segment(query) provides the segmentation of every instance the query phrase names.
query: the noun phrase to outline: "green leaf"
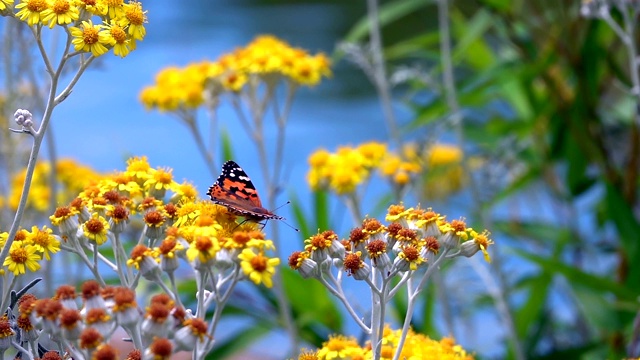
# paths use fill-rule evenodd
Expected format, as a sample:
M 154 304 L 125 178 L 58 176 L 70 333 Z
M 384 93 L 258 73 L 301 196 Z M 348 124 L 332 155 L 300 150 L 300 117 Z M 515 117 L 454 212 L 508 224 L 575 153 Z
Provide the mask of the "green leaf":
M 299 327 L 306 327 L 321 324 L 333 332 L 341 332 L 343 320 L 341 314 L 327 290 L 321 283 L 314 279 L 303 279 L 297 272 L 283 267 L 282 272 L 284 283 L 284 287 L 285 293 L 295 314 L 295 320 Z
M 636 298 L 640 293 L 639 289 L 626 287 L 615 282 L 610 279 L 585 272 L 575 267 L 568 265 L 561 261 L 547 258 L 521 250 L 517 249 L 515 251 L 521 256 L 539 265 L 545 271 L 551 274 L 558 274 L 562 275 L 568 280 L 569 284 L 576 285 L 580 285 L 595 290 L 600 293 L 605 292 L 610 292 L 620 299 L 629 301 Z
M 607 184 L 605 200 L 607 209 L 608 218 L 612 220 L 615 225 L 618 232 L 623 250 L 627 259 L 638 259 L 640 247 L 638 245 L 640 230 L 640 225 L 636 219 L 632 209 L 627 203 L 618 189 L 610 184 Z M 626 280 L 627 284 L 632 284 L 637 285 L 640 280 L 640 269 L 636 266 L 630 266 L 628 276 Z
M 290 195 L 292 208 L 296 226 L 300 229 L 302 237 L 305 239 L 310 237 L 312 235 L 309 224 L 302 208 L 301 202 L 299 200 L 296 193 L 291 193 Z
M 523 306 L 518 309 L 515 315 L 516 328 L 516 332 L 520 338 L 526 338 L 527 332 L 531 331 L 532 328 L 536 328 L 532 324 L 536 323 L 543 312 L 552 278 L 548 273 L 543 273 L 543 274 L 532 279 L 526 284 L 529 295 Z
M 317 228 L 322 231 L 330 229 L 328 204 L 329 200 L 327 191 L 323 190 L 318 190 L 313 192 L 314 200 L 314 208 Z
M 465 60 L 474 67 L 478 69 L 483 69 L 496 62 L 492 51 L 488 44 L 484 41 L 483 36 L 492 26 L 494 19 L 486 10 L 480 9 L 474 15 L 471 19 L 463 18 L 458 12 L 453 15 L 456 33 L 459 39 L 452 53 L 452 60 L 454 64 L 459 63 L 466 54 Z
M 231 336 L 221 341 L 216 339 L 216 345 L 212 351 L 206 356 L 206 359 L 222 359 L 228 357 L 241 351 L 246 351 L 255 341 L 272 332 L 272 329 L 268 323 L 257 321 L 237 332 L 237 336 Z
M 379 21 L 381 28 L 388 24 L 410 14 L 422 7 L 428 6 L 430 2 L 425 1 L 407 0 L 400 0 L 387 3 L 379 8 Z M 368 17 L 364 17 L 355 24 L 345 37 L 344 41 L 353 42 L 357 42 L 361 40 L 369 34 L 369 22 Z
M 220 136 L 222 148 L 222 159 L 221 159 L 223 162 L 234 158 L 233 153 L 233 148 L 231 138 L 228 132 L 225 128 L 220 131 Z

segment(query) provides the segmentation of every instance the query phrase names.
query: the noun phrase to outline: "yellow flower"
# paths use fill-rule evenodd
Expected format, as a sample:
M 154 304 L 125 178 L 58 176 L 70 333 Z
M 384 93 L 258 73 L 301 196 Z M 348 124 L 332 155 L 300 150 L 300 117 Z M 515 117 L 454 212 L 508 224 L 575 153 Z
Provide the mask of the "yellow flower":
M 368 142 L 358 146 L 357 150 L 363 157 L 363 165 L 367 167 L 377 167 L 387 152 L 387 148 L 386 144 L 377 142 Z
M 188 261 L 192 262 L 198 260 L 201 264 L 206 264 L 214 260 L 216 254 L 220 249 L 220 247 L 217 238 L 208 236 L 196 236 L 190 244 L 190 246 L 186 253 Z
M 143 40 L 146 34 L 146 30 L 143 24 L 147 22 L 146 15 L 146 11 L 142 11 L 142 4 L 137 1 L 132 1 L 123 5 L 124 11 L 124 17 L 120 19 L 123 27 L 128 26 L 128 34 L 135 40 Z
M 105 6 L 106 4 L 108 17 L 112 19 L 117 19 L 123 17 L 125 13 L 124 10 L 124 1 L 122 0 L 102 0 L 102 1 Z
M 251 249 L 244 249 L 238 257 L 241 261 L 241 266 L 245 275 L 257 285 L 264 283 L 265 287 L 272 288 L 272 277 L 276 271 L 275 267 L 280 264 L 280 259 L 276 258 L 269 258 L 265 256 L 263 252 L 256 253 Z
M 14 0 L 0 0 L 0 11 L 4 11 L 7 7 L 12 5 L 14 2 Z
M 33 225 L 31 233 L 27 236 L 27 241 L 34 245 L 37 251 L 43 254 L 46 260 L 50 260 L 50 253 L 54 254 L 60 251 L 60 242 L 52 234 L 52 230 L 46 227 L 46 226 L 41 229 Z
M 78 20 L 79 16 L 79 9 L 68 0 L 54 0 L 50 3 L 50 7 L 41 13 L 43 23 L 48 23 L 49 28 L 53 28 L 56 24 L 61 25 L 66 25 Z
M 9 271 L 13 272 L 15 276 L 21 275 L 26 273 L 26 269 L 28 269 L 32 272 L 36 272 L 40 267 L 39 261 L 41 257 L 35 245 L 28 245 L 20 241 L 14 241 L 11 246 L 9 253 L 2 266 L 7 266 Z
M 198 198 L 198 193 L 194 185 L 190 183 L 185 181 L 185 182 L 179 184 L 175 182 L 172 183 L 170 190 L 175 194 L 172 198 L 172 201 L 178 202 L 183 201 L 194 201 Z
M 84 10 L 91 14 L 97 15 L 99 16 L 103 16 L 107 14 L 107 8 L 106 4 L 102 1 L 92 0 L 78 0 L 76 3 L 80 10 Z
M 329 340 L 323 343 L 323 346 L 317 352 L 318 359 L 324 360 L 345 359 L 352 359 L 353 351 L 359 349 L 361 349 L 355 338 L 342 335 L 330 335 Z
M 101 216 L 100 217 L 97 213 L 93 213 L 92 218 L 88 220 L 82 224 L 82 229 L 85 237 L 99 246 L 107 241 L 107 232 L 109 228 L 108 222 Z
M 94 25 L 90 19 L 89 21 L 82 21 L 82 27 L 71 27 L 69 30 L 74 38 L 72 42 L 76 51 L 91 52 L 93 56 L 99 57 L 108 51 L 108 47 L 104 46 L 109 44 L 109 42 L 103 25 Z
M 166 169 L 158 168 L 153 173 L 151 177 L 145 181 L 143 185 L 145 189 L 150 190 L 151 195 L 157 198 L 162 198 L 167 190 L 172 188 L 174 183 L 171 169 Z M 159 196 L 154 195 L 158 194 Z
M 113 47 L 114 53 L 117 56 L 123 58 L 128 55 L 131 50 L 131 41 L 128 37 L 125 29 L 114 20 L 112 20 L 106 27 L 105 35 L 106 41 L 109 45 Z
M 445 197 L 459 190 L 463 185 L 465 179 L 462 164 L 463 152 L 459 147 L 445 144 L 435 144 L 426 150 L 425 158 L 428 169 L 428 176 L 423 187 L 425 194 L 427 198 L 437 199 Z
M 16 9 L 20 9 L 16 15 L 21 21 L 26 21 L 29 26 L 32 26 L 41 23 L 42 19 L 42 12 L 48 8 L 47 1 L 45 0 L 22 0 L 20 4 L 16 5 Z
M 127 168 L 124 175 L 130 176 L 133 180 L 138 182 L 138 184 L 143 185 L 146 180 L 151 179 L 155 170 L 151 168 L 149 164 L 146 155 L 141 157 L 136 157 L 130 158 L 127 162 Z

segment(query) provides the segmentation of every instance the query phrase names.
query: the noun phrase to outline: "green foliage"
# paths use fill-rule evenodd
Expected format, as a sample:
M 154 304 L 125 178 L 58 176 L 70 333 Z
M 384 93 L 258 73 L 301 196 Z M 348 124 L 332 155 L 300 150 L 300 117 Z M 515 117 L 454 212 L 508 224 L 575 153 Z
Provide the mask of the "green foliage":
M 473 203 L 474 209 L 468 211 L 490 221 L 493 233 L 502 250 L 513 247 L 505 256 L 534 270 L 521 274 L 510 274 L 501 291 L 510 303 L 516 336 L 527 358 L 617 358 L 633 355 L 625 353 L 629 332 L 638 309 L 640 270 L 630 263 L 639 256 L 638 184 L 640 138 L 637 112 L 638 98 L 629 90 L 633 85 L 630 68 L 628 48 L 604 20 L 580 18 L 579 1 L 519 1 L 485 0 L 472 4 L 465 2 L 449 2 L 452 49 L 456 96 L 465 115 L 461 132 L 467 156 L 481 159 L 481 168 L 504 166 L 501 181 L 494 183 L 475 183 L 482 194 L 482 201 Z M 403 35 L 399 41 L 385 43 L 385 54 L 391 74 L 397 65 L 431 66 L 424 73 L 434 82 L 424 83 L 411 79 L 396 91 L 407 90 L 407 104 L 414 112 L 414 118 L 404 131 L 436 138 L 453 111 L 443 95 L 440 32 L 441 27 Z M 436 2 L 389 1 L 380 10 L 384 38 L 399 38 L 391 29 L 412 11 L 423 8 L 432 15 L 438 11 Z M 414 321 L 417 328 L 429 332 L 437 327 L 430 299 L 425 304 L 423 323 Z M 368 22 L 364 19 L 355 25 L 345 38 L 351 42 L 366 38 Z M 509 211 L 507 215 L 490 219 L 496 211 L 519 203 L 526 212 Z M 623 13 L 612 5 L 612 18 L 625 30 Z M 501 351 L 504 358 L 518 358 L 512 342 Z M 407 303 L 397 297 L 393 314 L 401 314 Z M 566 309 L 572 313 L 570 321 L 553 315 Z M 508 271 L 498 262 L 495 272 Z M 557 309 L 558 297 L 567 300 Z M 524 296 L 524 301 L 514 301 L 517 295 Z M 630 37 L 637 42 L 638 33 Z

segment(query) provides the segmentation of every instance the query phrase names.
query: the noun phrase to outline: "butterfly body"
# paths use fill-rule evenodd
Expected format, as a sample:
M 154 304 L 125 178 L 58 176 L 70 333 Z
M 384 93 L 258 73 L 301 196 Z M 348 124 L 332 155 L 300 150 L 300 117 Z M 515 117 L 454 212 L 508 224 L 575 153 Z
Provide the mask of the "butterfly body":
M 249 177 L 239 165 L 233 161 L 228 161 L 223 164 L 222 172 L 215 182 L 209 189 L 207 193 L 213 202 L 219 205 L 226 207 L 230 213 L 241 216 L 250 221 L 257 222 L 268 220 L 284 220 L 284 218 L 277 215 L 262 207 L 261 201 L 256 190 Z

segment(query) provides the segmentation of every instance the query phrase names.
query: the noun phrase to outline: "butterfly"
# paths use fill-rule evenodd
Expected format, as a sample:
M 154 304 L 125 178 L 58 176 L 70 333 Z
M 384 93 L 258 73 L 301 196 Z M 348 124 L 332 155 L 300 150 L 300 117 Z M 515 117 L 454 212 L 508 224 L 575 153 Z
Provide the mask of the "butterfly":
M 233 161 L 226 161 L 222 167 L 222 172 L 215 182 L 209 189 L 207 193 L 214 203 L 225 207 L 233 214 L 244 217 L 246 220 L 258 223 L 267 220 L 284 220 L 284 218 L 273 213 L 262 207 L 261 201 L 255 188 L 249 177 L 241 167 Z

